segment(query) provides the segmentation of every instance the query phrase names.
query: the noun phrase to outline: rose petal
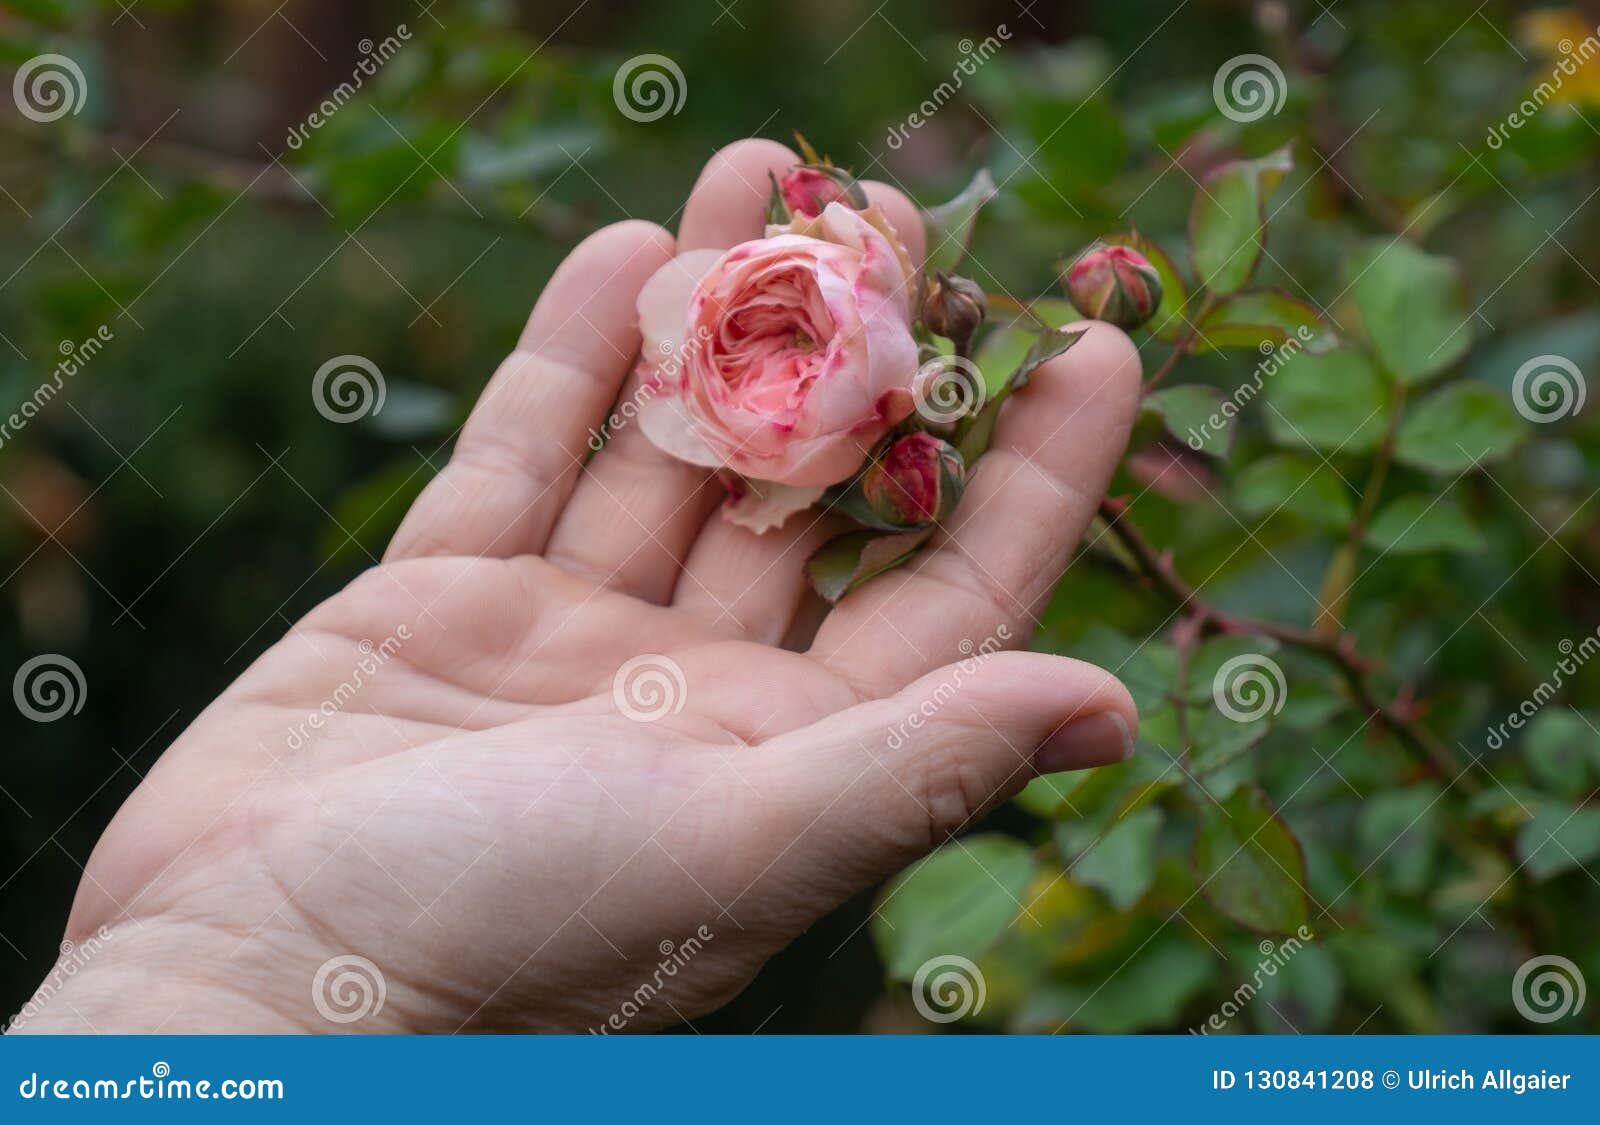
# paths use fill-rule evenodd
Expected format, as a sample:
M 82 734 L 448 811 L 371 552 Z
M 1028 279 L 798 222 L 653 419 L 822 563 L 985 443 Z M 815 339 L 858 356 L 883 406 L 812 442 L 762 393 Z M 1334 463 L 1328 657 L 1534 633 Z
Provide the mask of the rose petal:
M 702 436 L 700 428 L 688 413 L 682 398 L 674 386 L 663 384 L 651 390 L 641 390 L 638 408 L 638 423 L 646 437 L 660 450 L 683 461 L 709 468 L 722 468 L 727 458 L 714 451 Z
M 682 344 L 690 301 L 694 288 L 723 254 L 718 250 L 706 249 L 686 252 L 665 264 L 644 285 L 637 300 L 639 326 L 643 340 L 642 353 L 646 362 L 656 364 L 678 352 Z
M 746 479 L 739 481 L 740 489 L 725 502 L 722 508 L 723 517 L 730 522 L 759 534 L 781 526 L 791 516 L 812 506 L 823 494 L 824 488 L 801 488 L 770 482 Z

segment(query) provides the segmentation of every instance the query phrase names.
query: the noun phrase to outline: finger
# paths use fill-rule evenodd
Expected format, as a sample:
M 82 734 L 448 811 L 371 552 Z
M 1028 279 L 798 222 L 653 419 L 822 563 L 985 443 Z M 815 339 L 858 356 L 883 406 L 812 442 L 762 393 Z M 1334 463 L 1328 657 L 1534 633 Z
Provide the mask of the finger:
M 448 465 L 429 485 L 408 514 L 389 549 L 387 559 L 437 555 L 508 557 L 541 550 L 589 451 L 590 432 L 601 426 L 638 352 L 635 302 L 642 286 L 673 254 L 672 236 L 654 224 L 630 220 L 597 231 L 572 251 L 545 287 L 515 349 L 492 378 L 465 425 Z
M 802 569 L 812 554 L 830 539 L 848 529 L 848 521 L 827 512 L 812 510 L 794 515 L 781 527 L 759 535 L 715 516 L 707 522 L 693 547 L 673 597 L 674 606 L 713 624 L 729 623 L 737 626 L 746 638 L 775 646 L 783 641 L 809 593 Z
M 860 182 L 870 203 L 882 212 L 901 240 L 914 267 L 920 268 L 926 254 L 926 235 L 920 210 L 902 191 L 888 184 L 871 180 Z
M 811 651 L 824 662 L 862 688 L 882 693 L 964 654 L 961 648 L 995 636 L 1011 647 L 1025 642 L 1090 522 L 1126 446 L 1141 392 L 1139 353 L 1122 331 L 1094 322 L 1070 351 L 1042 366 L 1004 408 L 989 452 L 977 464 L 960 506 L 923 555 L 909 567 L 874 580 L 845 598 L 824 624 Z
M 830 538 L 848 528 L 842 520 L 808 513 L 792 517 L 782 529 L 759 535 L 721 519 L 707 521 L 686 562 L 673 604 L 710 620 L 736 619 L 750 638 L 776 645 L 787 635 L 797 613 L 809 602 L 804 567 L 811 554 Z M 913 262 L 920 262 L 925 243 L 920 211 L 901 191 L 883 183 L 868 181 L 862 184 L 870 202 L 882 211 L 900 237 Z
M 762 139 L 747 139 L 724 147 L 710 159 L 693 189 L 680 224 L 678 243 L 680 252 L 703 248 L 722 249 L 762 236 L 765 228 L 765 211 L 771 188 L 770 176 L 780 178 L 798 162 L 796 154 L 780 143 Z
M 1039 774 L 1111 764 L 1131 755 L 1138 716 L 1126 690 L 1112 675 L 1089 664 L 1044 654 L 1000 652 L 973 658 L 932 672 L 888 698 L 867 702 L 764 744 L 752 786 L 763 795 L 763 832 L 781 846 L 793 844 L 785 863 L 838 882 L 832 889 L 840 899 L 894 871 L 968 827 Z
M 692 543 L 724 494 L 708 470 L 683 463 L 651 445 L 640 427 L 628 424 L 622 413 L 613 412 L 620 425 L 611 428 L 605 447 L 591 460 L 551 536 L 546 557 L 564 567 L 650 601 L 664 602 L 670 597 Z M 771 174 L 780 177 L 798 160 L 786 147 L 766 140 L 745 140 L 725 147 L 711 158 L 686 203 L 678 249 L 692 261 L 695 251 L 721 250 L 762 235 Z M 635 373 L 618 406 L 638 396 L 642 378 Z

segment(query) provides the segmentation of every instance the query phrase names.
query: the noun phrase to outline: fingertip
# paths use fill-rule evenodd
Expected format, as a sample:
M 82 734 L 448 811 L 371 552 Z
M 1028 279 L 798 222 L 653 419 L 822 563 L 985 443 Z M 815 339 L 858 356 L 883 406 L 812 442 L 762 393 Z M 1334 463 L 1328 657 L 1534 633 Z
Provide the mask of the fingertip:
M 705 248 L 723 249 L 762 235 L 765 224 L 765 203 L 771 190 L 769 176 L 783 176 L 800 158 L 784 144 L 761 138 L 752 138 L 728 144 L 710 158 L 692 190 L 679 228 L 678 247 L 680 251 Z
M 1102 390 L 1108 397 L 1136 407 L 1143 390 L 1142 361 L 1138 347 L 1126 332 L 1106 322 L 1088 319 L 1072 327 L 1084 329 L 1084 336 L 1061 359 L 1074 369 L 1087 369 L 1098 373 L 1103 380 Z
M 920 269 L 926 254 L 926 235 L 921 211 L 903 192 L 891 185 L 878 181 L 861 181 L 861 185 L 870 203 L 879 208 L 900 238 L 913 264 Z
M 1030 761 L 1035 773 L 1041 775 L 1115 764 L 1131 757 L 1134 751 L 1133 735 L 1126 720 L 1117 711 L 1108 711 L 1076 719 L 1064 725 L 1046 737 Z

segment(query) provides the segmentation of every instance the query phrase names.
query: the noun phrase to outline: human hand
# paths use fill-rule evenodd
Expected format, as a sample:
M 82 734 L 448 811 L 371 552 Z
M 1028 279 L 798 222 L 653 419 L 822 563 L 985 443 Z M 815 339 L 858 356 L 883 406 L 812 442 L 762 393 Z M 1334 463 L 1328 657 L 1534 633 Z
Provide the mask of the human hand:
M 660 990 L 625 1026 L 641 1030 L 710 1011 L 737 993 L 769 956 L 842 901 L 915 859 L 1044 772 L 1109 763 L 1127 754 L 1136 717 L 1127 693 L 1108 672 L 1063 657 L 990 651 L 1024 642 L 1088 524 L 1123 449 L 1141 388 L 1137 353 L 1120 331 L 1095 325 L 1075 348 L 1040 369 L 1009 405 L 956 513 L 914 564 L 869 582 L 825 615 L 801 575 L 806 557 L 843 525 L 811 513 L 761 537 L 714 517 L 723 490 L 706 471 L 666 458 L 626 422 L 585 466 L 589 435 L 633 392 L 637 291 L 673 253 L 759 237 L 770 169 L 780 173 L 797 159 L 779 144 L 747 140 L 712 159 L 684 210 L 678 239 L 648 222 L 618 223 L 583 242 L 551 278 L 515 351 L 490 382 L 446 467 L 410 512 L 383 562 L 292 627 L 177 740 L 115 818 L 90 860 L 69 921 L 68 939 L 111 934 L 29 1030 L 184 1031 L 327 1030 L 328 972 L 313 1002 L 318 970 L 348 954 L 367 959 L 382 976 L 385 1000 L 352 1030 L 578 1030 L 605 1027 L 647 981 Z M 892 187 L 868 186 L 918 261 L 925 241 L 915 209 Z M 660 979 L 668 942 L 683 965 Z

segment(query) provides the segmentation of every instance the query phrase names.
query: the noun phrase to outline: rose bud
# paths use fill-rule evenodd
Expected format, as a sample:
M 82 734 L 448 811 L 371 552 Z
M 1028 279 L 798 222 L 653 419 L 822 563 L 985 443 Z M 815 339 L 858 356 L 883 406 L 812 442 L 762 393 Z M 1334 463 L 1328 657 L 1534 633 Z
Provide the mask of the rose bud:
M 825 166 L 800 165 L 794 168 L 779 181 L 779 190 L 785 204 L 792 214 L 808 218 L 818 216 L 829 203 L 836 202 L 858 209 L 865 206 L 865 201 L 847 173 Z
M 1148 320 L 1160 304 L 1163 292 L 1158 272 L 1143 255 L 1127 247 L 1097 243 L 1081 256 L 1070 268 L 1063 279 L 1066 292 L 1075 308 L 1086 316 L 1106 321 L 1124 329 L 1134 328 Z
M 962 352 L 987 315 L 987 300 L 982 287 L 972 280 L 963 277 L 947 275 L 941 272 L 927 282 L 922 307 L 922 319 L 928 330 L 953 342 Z
M 925 432 L 917 432 L 893 441 L 862 478 L 862 497 L 872 514 L 890 527 L 913 527 L 943 519 L 955 508 L 965 487 L 966 470 L 962 457 L 952 445 Z

